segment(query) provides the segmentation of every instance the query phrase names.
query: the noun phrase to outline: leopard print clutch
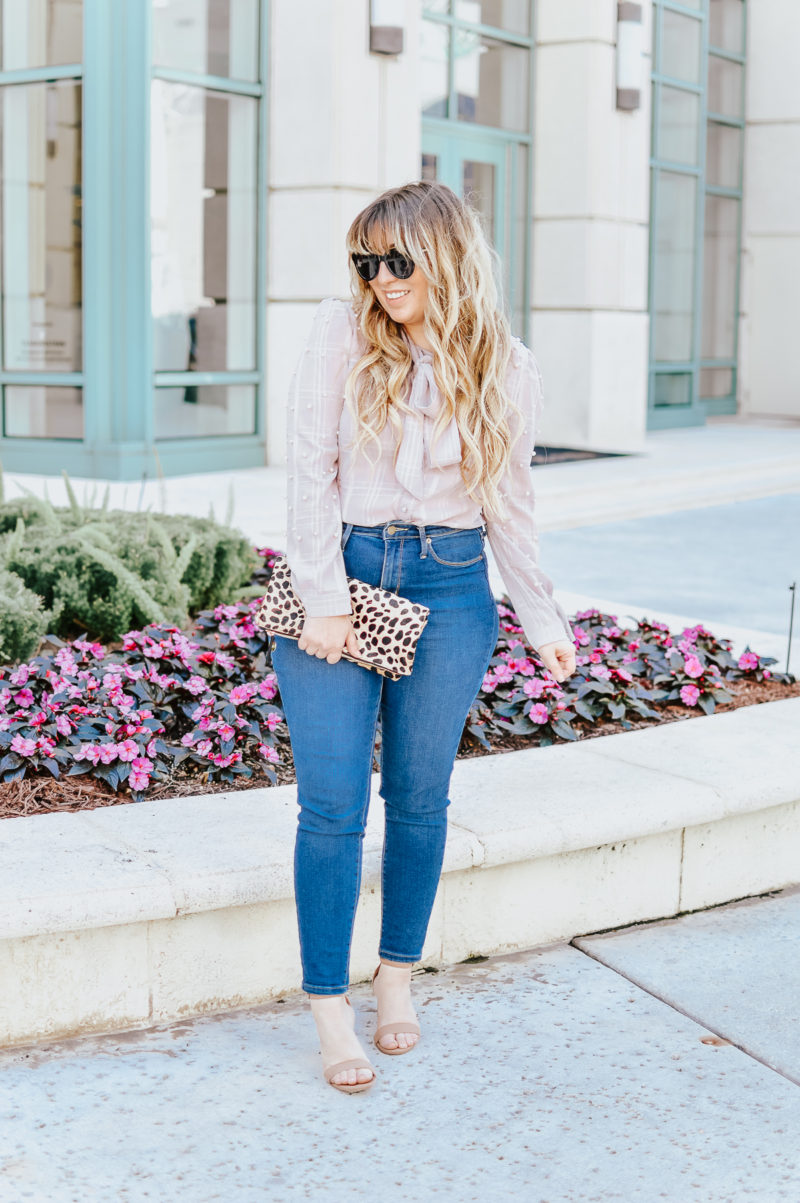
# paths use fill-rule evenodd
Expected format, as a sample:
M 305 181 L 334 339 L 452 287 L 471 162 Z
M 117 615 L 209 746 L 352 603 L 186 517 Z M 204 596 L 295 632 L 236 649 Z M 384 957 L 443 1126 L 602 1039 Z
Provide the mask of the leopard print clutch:
M 430 608 L 355 578 L 347 577 L 352 603 L 352 623 L 364 656 L 359 659 L 343 651 L 342 657 L 395 680 L 411 674 L 417 641 L 427 622 Z M 266 592 L 254 622 L 269 634 L 298 639 L 302 632 L 305 616 L 304 606 L 292 588 L 290 567 L 284 556 L 275 560 Z

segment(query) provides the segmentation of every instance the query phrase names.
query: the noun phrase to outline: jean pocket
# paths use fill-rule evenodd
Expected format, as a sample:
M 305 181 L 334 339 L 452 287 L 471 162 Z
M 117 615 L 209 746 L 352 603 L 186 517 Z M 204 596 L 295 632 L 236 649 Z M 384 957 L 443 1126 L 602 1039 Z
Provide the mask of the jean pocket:
M 476 563 L 483 558 L 484 548 L 484 537 L 481 530 L 470 530 L 464 532 L 435 536 L 426 538 L 428 549 L 433 559 L 442 565 L 459 568 L 466 567 Z M 478 554 L 469 555 L 469 551 L 474 551 L 479 548 Z

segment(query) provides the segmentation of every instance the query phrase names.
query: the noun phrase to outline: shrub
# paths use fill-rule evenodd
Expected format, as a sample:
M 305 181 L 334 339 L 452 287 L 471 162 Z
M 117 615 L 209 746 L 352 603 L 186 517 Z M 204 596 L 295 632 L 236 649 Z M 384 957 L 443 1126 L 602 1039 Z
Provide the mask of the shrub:
M 27 588 L 20 576 L 0 569 L 0 662 L 7 663 L 26 659 L 33 654 L 46 632 L 52 615 L 43 609 L 41 598 Z
M 186 625 L 190 614 L 242 595 L 257 562 L 254 551 L 243 535 L 210 519 L 81 507 L 71 492 L 71 506 L 56 508 L 44 500 L 29 495 L 0 505 L 0 564 L 19 578 L 27 589 L 40 599 L 39 608 L 53 613 L 53 632 L 64 637 L 81 628 L 97 639 L 116 640 L 129 630 L 148 624 Z

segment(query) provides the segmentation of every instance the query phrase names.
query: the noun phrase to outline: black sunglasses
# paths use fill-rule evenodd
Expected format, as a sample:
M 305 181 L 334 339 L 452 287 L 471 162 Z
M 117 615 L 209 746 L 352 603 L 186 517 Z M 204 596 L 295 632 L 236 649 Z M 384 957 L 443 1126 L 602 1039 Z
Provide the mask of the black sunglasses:
M 408 280 L 415 270 L 415 263 L 396 249 L 392 249 L 383 255 L 354 252 L 351 256 L 358 275 L 366 282 L 370 282 L 376 278 L 380 269 L 380 263 L 384 261 L 394 277 L 403 280 Z

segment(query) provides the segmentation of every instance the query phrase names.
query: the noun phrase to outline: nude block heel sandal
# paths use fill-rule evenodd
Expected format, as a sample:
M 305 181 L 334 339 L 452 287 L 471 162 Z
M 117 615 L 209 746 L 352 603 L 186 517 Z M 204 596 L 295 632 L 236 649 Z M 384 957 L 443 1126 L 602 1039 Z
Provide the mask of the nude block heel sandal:
M 349 1093 L 363 1092 L 371 1088 L 374 1084 L 377 1076 L 374 1066 L 366 1058 L 355 1058 L 339 1062 L 327 1067 L 324 1071 L 324 1076 L 327 1082 L 336 1089 L 342 1092 Z M 338 1074 L 351 1068 L 356 1069 L 362 1068 L 371 1070 L 373 1076 L 370 1080 L 351 1085 L 347 1083 L 332 1083 L 332 1078 Z M 350 999 L 345 996 L 347 1004 L 352 1007 Z
M 404 1048 L 400 1047 L 390 1049 L 383 1046 L 379 1043 L 382 1036 L 390 1033 L 395 1034 L 400 1033 L 421 1035 L 421 1028 L 415 1021 L 398 1021 L 397 1022 L 384 1024 L 378 1027 L 373 1038 L 375 1045 L 379 1051 L 387 1055 L 400 1055 L 411 1051 L 419 1042 Z M 372 981 L 373 986 L 380 968 L 380 962 L 373 975 Z

